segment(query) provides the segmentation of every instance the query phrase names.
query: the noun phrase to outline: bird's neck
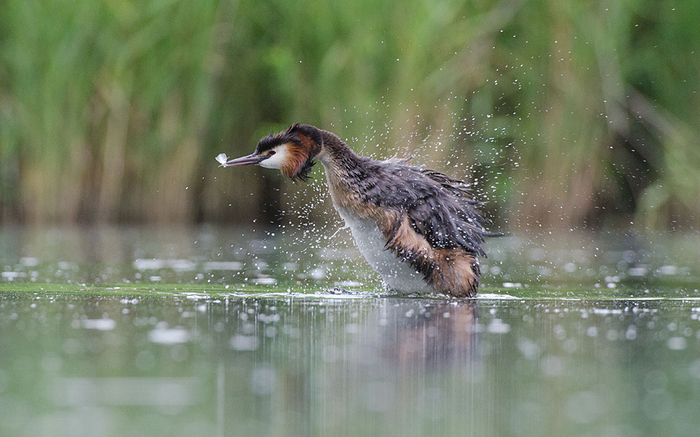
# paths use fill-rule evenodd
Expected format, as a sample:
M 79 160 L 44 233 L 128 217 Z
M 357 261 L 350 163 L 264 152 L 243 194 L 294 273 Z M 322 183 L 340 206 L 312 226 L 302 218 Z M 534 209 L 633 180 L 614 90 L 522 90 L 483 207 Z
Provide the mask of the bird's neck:
M 323 145 L 321 151 L 317 157 L 319 161 L 323 164 L 327 171 L 330 170 L 345 172 L 356 168 L 360 161 L 359 156 L 352 151 L 340 138 L 331 132 L 322 130 Z
M 365 174 L 364 167 L 366 160 L 358 156 L 341 139 L 331 132 L 322 131 L 323 139 L 322 149 L 317 158 L 324 166 L 330 193 L 335 207 L 345 210 L 355 210 L 362 207 L 359 179 Z

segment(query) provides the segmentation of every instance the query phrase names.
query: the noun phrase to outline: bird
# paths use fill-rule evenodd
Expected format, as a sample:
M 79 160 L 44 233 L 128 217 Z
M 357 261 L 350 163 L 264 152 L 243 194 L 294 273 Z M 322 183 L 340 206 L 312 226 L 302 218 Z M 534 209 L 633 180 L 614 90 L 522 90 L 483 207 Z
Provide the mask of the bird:
M 408 164 L 407 160 L 392 159 L 381 161 L 358 155 L 334 133 L 310 125 L 294 123 L 287 130 L 262 137 L 252 154 L 229 160 L 223 152 L 217 158 L 222 167 L 253 165 L 276 170 L 293 181 L 307 181 L 315 163 L 320 162 L 324 168 L 328 187 L 333 205 L 351 232 L 360 252 L 371 266 L 380 275 L 387 289 L 403 294 L 435 292 L 457 298 L 474 298 L 478 292 L 480 273 L 479 257 L 487 257 L 483 247 L 486 237 L 502 235 L 485 230 L 485 220 L 478 208 L 484 203 L 474 200 L 468 183 L 434 170 Z

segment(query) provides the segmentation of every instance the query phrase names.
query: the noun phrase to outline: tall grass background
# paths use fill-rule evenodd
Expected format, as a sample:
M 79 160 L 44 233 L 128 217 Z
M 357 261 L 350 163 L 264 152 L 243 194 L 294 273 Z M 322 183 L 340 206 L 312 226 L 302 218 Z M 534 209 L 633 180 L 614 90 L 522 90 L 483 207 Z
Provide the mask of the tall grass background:
M 172 0 L 6 0 L 0 3 L 0 223 L 175 223 L 275 221 L 289 197 L 299 204 L 324 192 L 291 185 L 272 172 L 259 169 L 220 169 L 213 158 L 222 151 L 232 156 L 250 153 L 259 137 L 298 121 L 335 131 L 355 149 L 377 157 L 413 156 L 414 161 L 475 182 L 475 190 L 499 228 L 694 228 L 700 224 L 700 25 L 700 2 L 693 0 L 632 0 L 583 2 L 574 0 L 411 0 L 341 1 L 226 0 L 207 2 Z

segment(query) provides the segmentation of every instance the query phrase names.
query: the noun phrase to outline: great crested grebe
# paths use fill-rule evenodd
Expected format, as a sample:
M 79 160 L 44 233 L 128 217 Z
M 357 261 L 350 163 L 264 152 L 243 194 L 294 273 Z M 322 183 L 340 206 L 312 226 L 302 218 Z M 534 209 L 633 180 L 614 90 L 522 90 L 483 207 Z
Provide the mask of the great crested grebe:
M 336 134 L 308 125 L 294 124 L 288 130 L 262 138 L 251 155 L 229 160 L 222 154 L 216 158 L 225 167 L 231 167 L 256 164 L 262 167 L 276 169 L 292 180 L 307 180 L 316 159 L 324 166 L 333 204 L 350 229 L 359 249 L 368 262 L 380 275 L 388 287 L 397 292 L 408 293 L 432 290 L 457 297 L 474 297 L 478 290 L 480 270 L 477 256 L 486 256 L 482 248 L 484 237 L 498 235 L 487 232 L 482 225 L 483 221 L 466 183 L 436 171 L 408 165 L 403 161 L 378 161 L 357 155 Z

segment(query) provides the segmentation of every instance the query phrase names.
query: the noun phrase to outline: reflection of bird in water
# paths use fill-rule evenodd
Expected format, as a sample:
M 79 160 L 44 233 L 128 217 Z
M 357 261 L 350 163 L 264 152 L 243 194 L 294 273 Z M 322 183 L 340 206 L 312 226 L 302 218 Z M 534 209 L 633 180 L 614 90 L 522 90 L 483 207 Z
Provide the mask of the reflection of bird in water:
M 478 358 L 477 349 L 479 337 L 479 332 L 477 328 L 478 316 L 478 310 L 477 301 L 473 300 L 446 302 L 439 300 L 423 306 L 424 313 L 411 318 L 404 317 L 404 321 L 397 325 L 398 330 L 395 347 L 398 360 L 401 364 L 413 363 L 417 360 L 424 360 L 427 365 L 442 367 L 455 363 L 465 365 Z M 405 310 L 405 305 L 401 307 Z
M 294 124 L 287 131 L 265 137 L 260 140 L 253 154 L 228 161 L 223 154 L 216 158 L 226 167 L 256 164 L 263 167 L 276 169 L 293 180 L 306 180 L 316 159 L 323 164 L 334 206 L 348 225 L 361 252 L 370 264 L 381 276 L 389 288 L 401 292 L 418 292 L 430 289 L 457 297 L 472 297 L 477 293 L 480 272 L 477 256 L 486 256 L 482 248 L 485 236 L 494 236 L 484 229 L 482 217 L 476 208 L 479 203 L 472 199 L 466 183 L 435 171 L 408 165 L 400 161 L 378 161 L 356 155 L 342 140 L 332 133 L 307 125 Z

